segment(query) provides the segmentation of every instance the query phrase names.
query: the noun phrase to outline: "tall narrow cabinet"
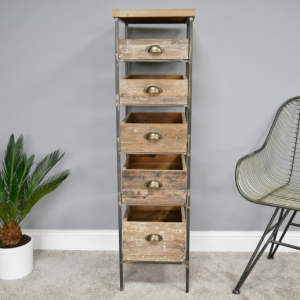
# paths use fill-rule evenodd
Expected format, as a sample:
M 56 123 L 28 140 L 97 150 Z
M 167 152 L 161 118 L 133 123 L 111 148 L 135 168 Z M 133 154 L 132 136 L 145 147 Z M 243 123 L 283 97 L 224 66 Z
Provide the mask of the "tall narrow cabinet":
M 123 291 L 123 266 L 127 263 L 159 263 L 184 265 L 186 269 L 186 292 L 189 292 L 189 260 L 190 224 L 191 135 L 192 81 L 193 22 L 195 17 L 196 9 L 147 9 L 143 10 L 113 10 L 112 15 L 115 20 L 115 76 L 116 98 L 117 162 L 118 194 L 119 254 L 120 278 L 120 290 Z M 186 24 L 187 36 L 180 39 L 130 39 L 128 26 L 132 24 Z M 160 74 L 156 75 L 144 74 L 131 74 L 130 67 L 132 62 L 178 62 L 186 64 L 185 74 Z M 182 112 L 130 112 L 132 106 L 139 106 L 182 107 Z M 125 39 L 119 39 L 119 25 L 121 21 L 125 26 Z M 119 62 L 125 62 L 125 76 L 120 79 Z M 121 112 L 123 106 L 125 111 L 125 118 L 121 121 Z M 121 158 L 124 154 L 125 165 L 121 165 Z M 122 206 L 127 206 L 123 217 Z

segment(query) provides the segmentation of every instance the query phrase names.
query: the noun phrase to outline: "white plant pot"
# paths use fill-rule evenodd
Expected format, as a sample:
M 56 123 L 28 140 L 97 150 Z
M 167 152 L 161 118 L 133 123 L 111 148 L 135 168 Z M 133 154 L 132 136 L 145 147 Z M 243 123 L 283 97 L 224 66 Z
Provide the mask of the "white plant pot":
M 0 279 L 9 280 L 13 280 L 22 278 L 28 275 L 32 272 L 33 268 L 33 242 L 31 237 L 30 242 L 20 247 L 14 248 L 0 248 Z

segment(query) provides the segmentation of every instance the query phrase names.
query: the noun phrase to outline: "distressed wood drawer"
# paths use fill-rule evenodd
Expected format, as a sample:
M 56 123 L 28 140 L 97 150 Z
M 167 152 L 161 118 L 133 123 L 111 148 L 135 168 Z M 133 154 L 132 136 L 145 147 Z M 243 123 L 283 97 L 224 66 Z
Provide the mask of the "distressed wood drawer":
M 119 100 L 121 105 L 140 104 L 148 105 L 151 104 L 169 104 L 186 105 L 188 96 L 188 81 L 186 75 L 140 75 L 137 74 L 133 75 L 128 75 L 121 79 L 119 88 L 120 92 L 119 96 L 120 96 Z
M 184 155 L 159 155 L 137 154 L 132 154 L 127 156 L 125 164 L 122 173 L 122 203 L 127 204 L 140 204 L 163 205 L 184 205 L 186 200 L 187 178 L 187 172 Z
M 188 39 L 119 39 L 119 61 L 134 60 L 188 60 Z M 162 51 L 160 52 L 150 52 L 152 51 Z
M 185 260 L 186 248 L 186 221 L 183 207 L 159 206 L 128 206 L 126 210 L 123 222 L 123 261 L 171 261 L 184 262 Z M 159 241 L 148 241 L 146 238 L 150 235 L 159 235 L 162 239 Z
M 150 113 L 129 113 L 125 118 L 120 125 L 120 148 L 122 153 L 186 153 L 187 149 L 187 125 L 184 113 L 172 112 L 173 113 L 154 112 Z

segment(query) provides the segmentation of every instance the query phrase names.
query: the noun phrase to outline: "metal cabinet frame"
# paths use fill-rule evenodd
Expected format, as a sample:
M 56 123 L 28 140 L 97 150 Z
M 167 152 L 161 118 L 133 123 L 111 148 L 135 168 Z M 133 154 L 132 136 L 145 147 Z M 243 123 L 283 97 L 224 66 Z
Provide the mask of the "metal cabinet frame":
M 127 116 L 130 106 L 126 105 L 120 105 L 119 100 L 119 81 L 120 77 L 119 70 L 119 64 L 120 62 L 118 57 L 119 41 L 119 22 L 125 23 L 125 39 L 129 38 L 129 24 L 116 17 L 115 20 L 115 81 L 116 103 L 116 120 L 117 164 L 118 200 L 118 217 L 119 239 L 119 255 L 120 277 L 120 290 L 123 291 L 123 263 L 153 263 L 178 264 L 186 266 L 186 292 L 189 293 L 189 282 L 190 238 L 190 189 L 191 167 L 191 125 L 192 117 L 191 113 L 192 105 L 192 61 L 193 39 L 193 24 L 194 18 L 190 16 L 187 21 L 187 37 L 189 40 L 188 60 L 167 60 L 167 62 L 181 62 L 186 63 L 186 75 L 188 79 L 188 105 L 144 105 L 147 106 L 168 106 L 185 107 L 185 113 L 188 125 L 187 128 L 187 153 L 175 153 L 185 155 L 186 159 L 187 173 L 187 197 L 185 206 L 186 222 L 186 257 L 185 262 L 176 262 L 136 261 L 124 261 L 122 253 L 122 205 L 121 182 L 121 161 L 120 140 L 120 110 L 122 106 L 125 106 Z M 130 61 L 125 61 L 125 75 L 128 75 L 130 71 Z M 139 60 L 139 62 L 166 62 L 166 60 Z M 172 153 L 163 153 L 166 154 L 174 154 Z

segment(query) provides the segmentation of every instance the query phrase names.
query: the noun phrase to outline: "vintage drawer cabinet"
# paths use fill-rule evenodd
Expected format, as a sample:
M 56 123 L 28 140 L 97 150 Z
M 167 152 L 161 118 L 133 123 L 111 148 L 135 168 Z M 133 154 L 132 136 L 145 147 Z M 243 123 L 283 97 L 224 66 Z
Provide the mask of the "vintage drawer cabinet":
M 123 290 L 123 266 L 127 263 L 145 262 L 152 263 L 163 263 L 184 265 L 186 269 L 186 292 L 189 291 L 190 195 L 191 137 L 192 75 L 193 22 L 195 17 L 195 9 L 148 9 L 144 10 L 113 10 L 112 14 L 115 21 L 116 120 L 117 130 L 118 207 L 119 241 L 120 281 L 120 290 Z M 130 39 L 129 32 L 129 24 L 181 24 L 187 24 L 187 36 L 182 38 L 154 39 Z M 132 62 L 179 62 L 185 64 L 185 74 L 131 74 L 130 69 Z M 182 107 L 182 112 L 129 112 L 132 106 Z M 125 39 L 119 39 L 119 22 L 125 24 Z M 125 76 L 120 78 L 119 62 L 125 62 Z M 121 122 L 121 108 L 125 107 L 125 115 Z M 122 169 L 122 153 L 125 161 Z M 124 218 L 122 208 L 126 204 Z

